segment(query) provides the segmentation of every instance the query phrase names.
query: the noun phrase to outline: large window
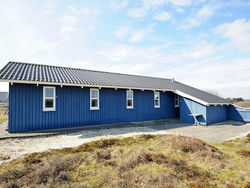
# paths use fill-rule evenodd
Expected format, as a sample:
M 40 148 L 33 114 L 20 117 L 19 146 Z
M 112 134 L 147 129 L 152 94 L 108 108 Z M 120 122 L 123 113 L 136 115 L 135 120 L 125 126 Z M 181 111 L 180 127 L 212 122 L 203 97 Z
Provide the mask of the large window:
M 126 95 L 126 101 L 127 109 L 133 109 L 133 90 L 127 90 Z
M 43 111 L 55 111 L 56 109 L 56 89 L 57 88 L 53 87 L 44 86 L 43 89 Z
M 179 107 L 179 95 L 175 95 L 175 107 Z
M 160 92 L 154 92 L 154 107 L 156 108 L 160 108 Z
M 90 89 L 90 110 L 99 110 L 99 89 Z

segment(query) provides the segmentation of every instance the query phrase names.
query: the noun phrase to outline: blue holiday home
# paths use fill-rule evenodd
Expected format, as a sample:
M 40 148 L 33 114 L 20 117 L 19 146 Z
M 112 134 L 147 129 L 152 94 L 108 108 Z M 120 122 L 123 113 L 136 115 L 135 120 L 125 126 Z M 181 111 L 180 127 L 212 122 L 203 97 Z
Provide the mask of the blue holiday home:
M 201 124 L 206 125 L 227 120 L 227 107 L 231 103 L 222 98 L 183 84 L 172 79 L 167 79 L 124 74 L 95 71 L 72 68 L 43 65 L 15 62 L 9 62 L 0 72 L 0 81 L 5 82 L 9 82 L 9 132 L 21 132 L 62 128 L 126 122 L 152 120 L 171 118 L 178 118 L 184 122 Z

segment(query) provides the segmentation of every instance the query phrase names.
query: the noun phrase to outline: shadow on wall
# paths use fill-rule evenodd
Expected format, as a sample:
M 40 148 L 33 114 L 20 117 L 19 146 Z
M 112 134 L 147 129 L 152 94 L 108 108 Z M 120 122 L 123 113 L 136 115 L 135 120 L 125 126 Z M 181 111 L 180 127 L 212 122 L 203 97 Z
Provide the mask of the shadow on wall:
M 228 119 L 230 120 L 241 121 L 246 122 L 250 122 L 250 109 L 245 109 L 237 106 L 231 105 L 228 108 Z

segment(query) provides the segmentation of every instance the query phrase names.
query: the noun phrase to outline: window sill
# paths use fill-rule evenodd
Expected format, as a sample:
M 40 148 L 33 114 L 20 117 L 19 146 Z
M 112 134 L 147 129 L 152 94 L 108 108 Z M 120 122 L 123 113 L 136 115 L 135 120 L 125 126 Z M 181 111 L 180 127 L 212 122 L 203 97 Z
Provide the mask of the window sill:
M 57 110 L 53 109 L 43 109 L 43 112 L 55 112 Z
M 156 106 L 153 108 L 160 108 L 160 106 Z
M 179 106 L 180 105 L 175 105 L 175 108 L 178 108 Z
M 127 107 L 127 109 L 134 109 L 134 107 Z
M 101 110 L 98 108 L 90 108 L 90 110 Z

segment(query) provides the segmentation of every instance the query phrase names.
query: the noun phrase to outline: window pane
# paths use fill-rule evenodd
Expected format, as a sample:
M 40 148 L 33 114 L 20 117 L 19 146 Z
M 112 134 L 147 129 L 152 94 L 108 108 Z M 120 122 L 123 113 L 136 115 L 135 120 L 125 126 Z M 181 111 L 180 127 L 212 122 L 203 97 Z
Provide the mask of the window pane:
M 92 99 L 91 102 L 91 107 L 98 107 L 98 100 L 96 99 Z
M 45 97 L 54 97 L 54 88 L 45 88 Z
M 91 90 L 91 98 L 98 98 L 98 90 Z
M 155 106 L 159 106 L 159 100 L 155 100 Z
M 127 91 L 127 98 L 128 98 L 132 99 L 133 97 L 133 91 L 131 90 L 132 91 L 128 90 Z
M 53 99 L 45 99 L 45 108 L 53 108 L 54 107 L 53 103 L 54 103 Z
M 127 101 L 127 105 L 128 107 L 132 107 L 132 99 L 128 99 Z

